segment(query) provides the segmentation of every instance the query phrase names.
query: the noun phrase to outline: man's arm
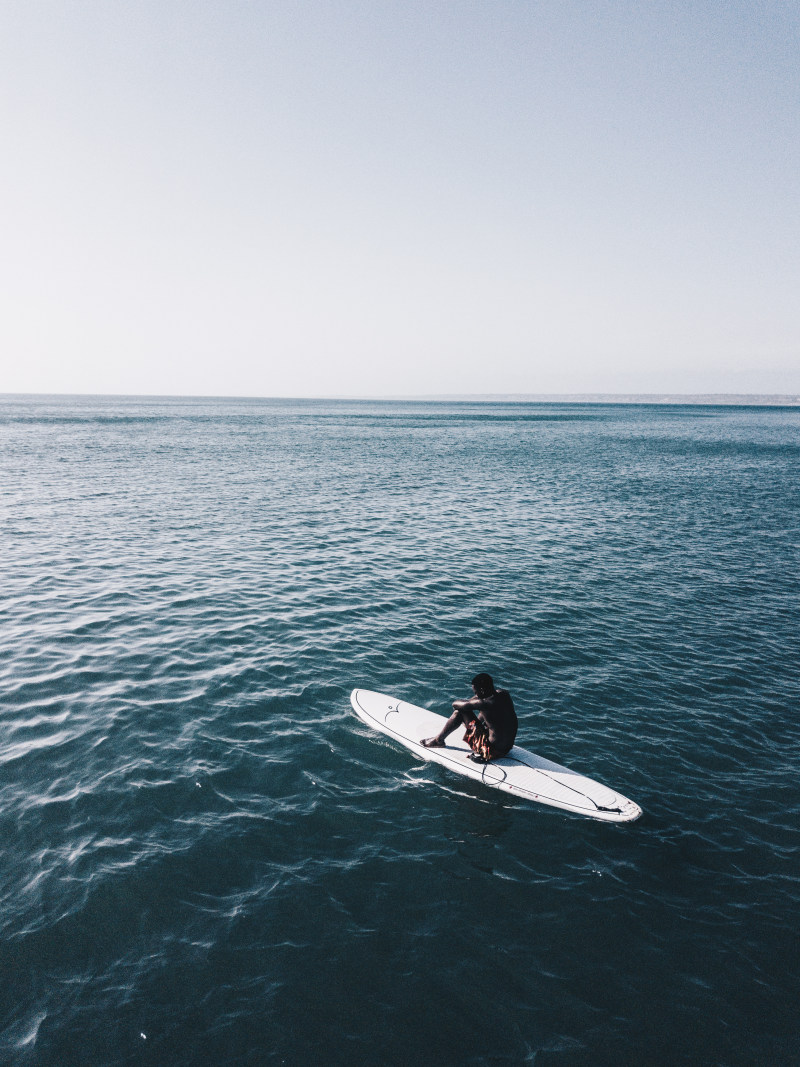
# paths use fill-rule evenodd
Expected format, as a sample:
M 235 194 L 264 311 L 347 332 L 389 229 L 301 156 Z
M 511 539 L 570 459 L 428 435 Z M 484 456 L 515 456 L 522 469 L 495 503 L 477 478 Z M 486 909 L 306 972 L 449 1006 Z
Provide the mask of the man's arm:
M 483 713 L 484 703 L 481 697 L 476 695 L 471 698 L 466 700 L 459 700 L 452 702 L 453 711 L 462 711 L 467 710 L 472 711 L 481 722 L 489 728 L 489 724 Z

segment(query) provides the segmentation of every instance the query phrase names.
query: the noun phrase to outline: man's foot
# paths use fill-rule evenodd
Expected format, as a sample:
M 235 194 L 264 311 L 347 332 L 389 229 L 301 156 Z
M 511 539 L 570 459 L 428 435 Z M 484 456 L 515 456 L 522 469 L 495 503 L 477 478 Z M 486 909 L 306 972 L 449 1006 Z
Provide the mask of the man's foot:
M 484 764 L 488 763 L 489 761 L 483 757 L 473 752 L 468 755 L 468 759 L 472 761 L 477 763 Z
M 445 741 L 437 737 L 431 737 L 433 738 L 423 739 L 421 743 L 423 747 L 445 747 Z

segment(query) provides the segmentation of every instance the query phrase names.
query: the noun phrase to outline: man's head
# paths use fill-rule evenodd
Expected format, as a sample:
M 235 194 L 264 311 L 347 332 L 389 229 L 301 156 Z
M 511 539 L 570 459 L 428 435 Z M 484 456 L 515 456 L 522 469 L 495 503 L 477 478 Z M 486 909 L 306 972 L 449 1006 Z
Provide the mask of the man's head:
M 478 673 L 472 680 L 472 686 L 477 696 L 482 698 L 490 696 L 494 691 L 494 684 L 491 676 L 486 673 Z

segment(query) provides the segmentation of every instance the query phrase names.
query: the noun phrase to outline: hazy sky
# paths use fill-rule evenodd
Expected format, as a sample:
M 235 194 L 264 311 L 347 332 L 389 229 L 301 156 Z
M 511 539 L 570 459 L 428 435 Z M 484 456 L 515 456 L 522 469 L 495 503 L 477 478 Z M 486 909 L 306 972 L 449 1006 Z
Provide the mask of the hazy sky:
M 605 392 L 800 392 L 800 5 L 792 0 L 423 0 L 90 0 L 2 0 L 0 7 L 0 353 L 0 391 L 258 395 Z

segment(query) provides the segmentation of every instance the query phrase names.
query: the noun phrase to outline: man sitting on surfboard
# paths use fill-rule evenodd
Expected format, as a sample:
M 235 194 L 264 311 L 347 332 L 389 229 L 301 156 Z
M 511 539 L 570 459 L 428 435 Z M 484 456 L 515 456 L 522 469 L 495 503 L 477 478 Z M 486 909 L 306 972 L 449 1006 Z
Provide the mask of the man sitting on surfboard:
M 514 743 L 518 726 L 518 721 L 510 694 L 504 690 L 496 690 L 490 674 L 480 673 L 472 680 L 473 698 L 453 702 L 453 713 L 437 736 L 422 740 L 421 744 L 426 747 L 444 747 L 446 737 L 462 725 L 466 728 L 464 739 L 473 750 L 469 758 L 477 762 L 485 762 L 507 755 Z

